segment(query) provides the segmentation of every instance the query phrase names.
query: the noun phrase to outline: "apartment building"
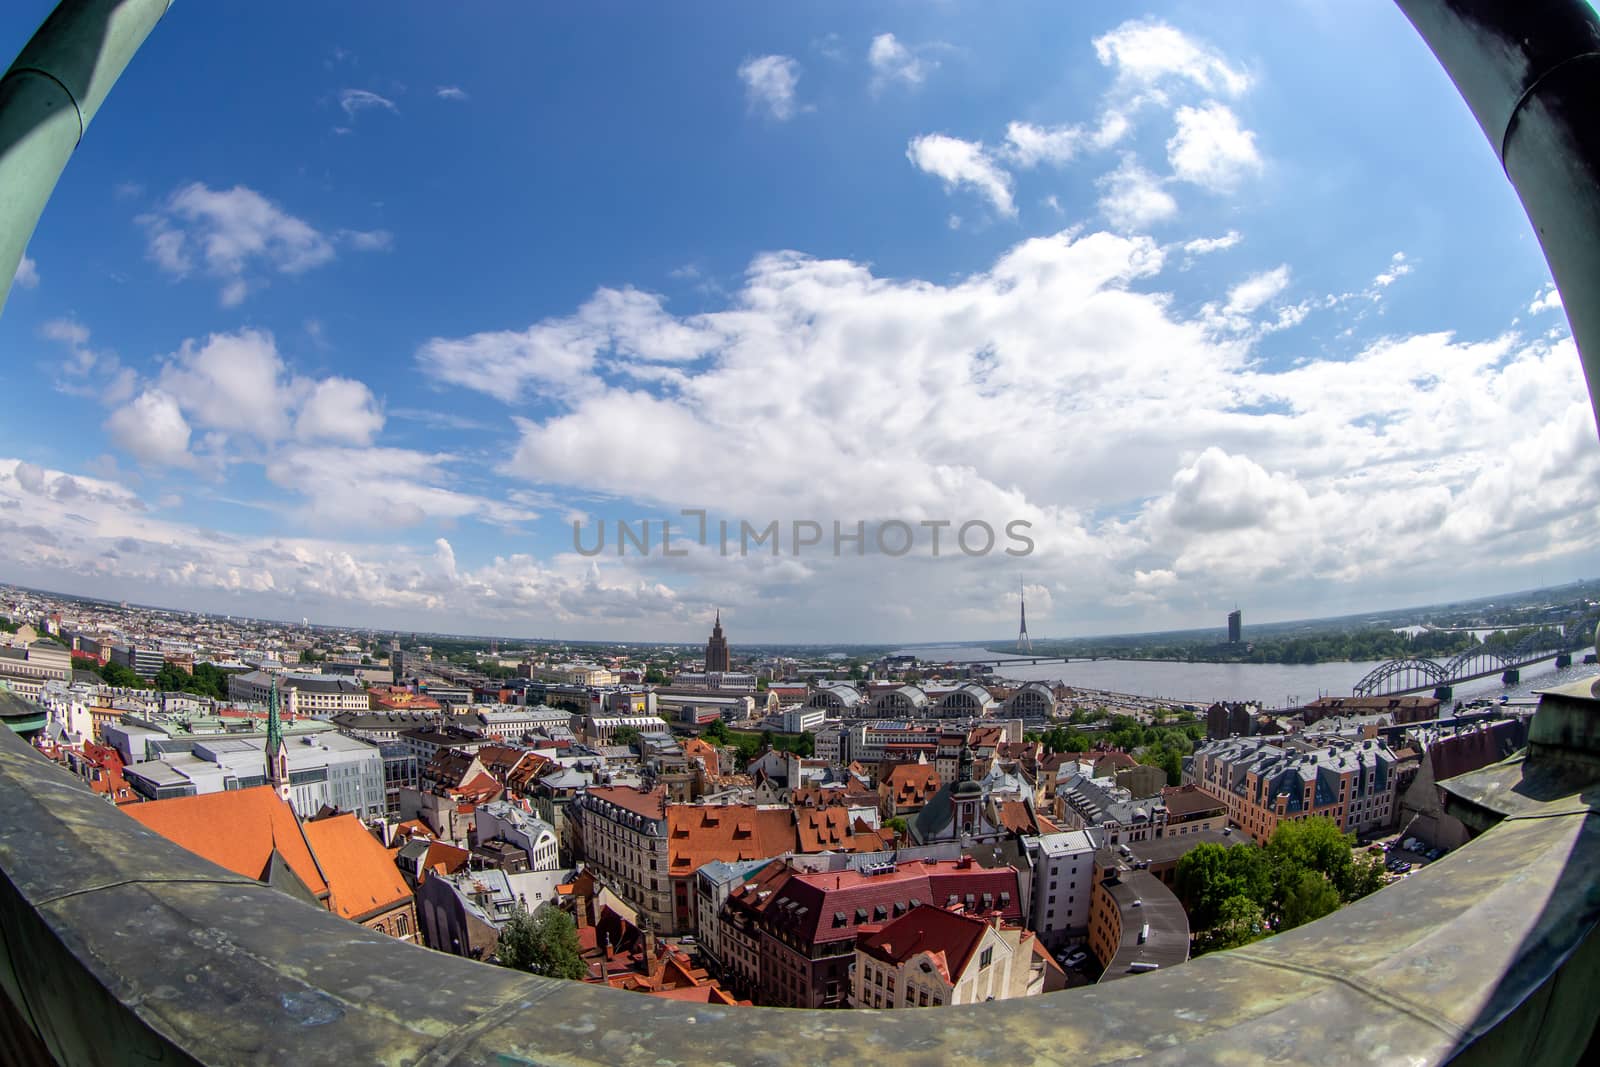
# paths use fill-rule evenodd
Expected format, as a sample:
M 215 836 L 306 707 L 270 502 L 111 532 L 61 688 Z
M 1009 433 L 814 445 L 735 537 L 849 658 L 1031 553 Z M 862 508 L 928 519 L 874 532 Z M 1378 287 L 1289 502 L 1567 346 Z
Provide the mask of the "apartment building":
M 1036 934 L 1016 926 L 950 911 L 924 903 L 857 942 L 851 1002 L 854 1007 L 887 1009 L 980 1003 L 1036 995 L 1050 988 L 1064 988 L 1065 977 L 1047 955 L 1036 950 Z
M 1024 920 L 1017 871 L 1010 867 L 984 868 L 967 858 L 951 861 L 882 862 L 859 869 L 804 872 L 783 861 L 775 861 L 732 890 L 719 916 L 725 978 L 762 1005 L 816 1008 L 847 1006 L 853 993 L 851 975 L 859 940 L 924 904 L 977 917 L 997 916 L 1004 923 L 1019 927 Z
M 1022 843 L 1031 864 L 1033 882 L 1030 897 L 1029 928 L 1036 932 L 1051 952 L 1085 936 L 1088 930 L 1093 886 L 1095 854 L 1100 846 L 1102 830 L 1077 830 L 1022 838 Z
M 1269 840 L 1280 821 L 1327 815 L 1345 832 L 1358 833 L 1389 825 L 1396 813 L 1395 755 L 1380 739 L 1355 739 L 1334 735 L 1293 736 L 1236 738 L 1208 743 L 1197 748 L 1185 777 L 1227 806 L 1227 818 L 1260 844 Z
M 668 845 L 667 792 L 664 786 L 647 791 L 629 787 L 592 787 L 574 797 L 565 811 L 580 853 L 598 880 L 632 907 L 644 921 L 660 933 L 675 930 L 674 898 L 670 875 Z
M 231 676 L 229 680 L 229 699 L 234 702 L 265 703 L 268 699 L 275 676 L 284 708 L 292 715 L 329 719 L 341 714 L 370 711 L 370 701 L 361 684 L 352 677 L 297 673 L 273 674 L 261 669 Z

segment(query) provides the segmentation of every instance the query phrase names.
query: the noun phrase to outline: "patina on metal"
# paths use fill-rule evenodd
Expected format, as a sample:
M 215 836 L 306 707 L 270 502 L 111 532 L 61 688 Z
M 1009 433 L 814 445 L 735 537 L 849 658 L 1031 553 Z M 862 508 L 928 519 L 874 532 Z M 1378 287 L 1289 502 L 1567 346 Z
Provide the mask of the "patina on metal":
M 524 975 L 395 941 L 202 860 L 138 825 L 7 732 L 0 736 L 0 987 L 60 1063 L 276 1063 L 280 1062 L 610 1064 L 771 1064 L 865 1059 L 889 1067 L 931 1062 L 1233 1064 L 1277 1062 L 1492 1063 L 1514 1040 L 1526 1065 L 1578 1063 L 1593 1024 L 1592 982 L 1600 978 L 1600 827 L 1587 808 L 1560 797 L 1535 818 L 1508 819 L 1444 860 L 1319 922 L 1247 947 L 1109 985 L 1013 1001 L 934 1010 L 816 1011 L 688 1005 L 628 992 Z M 1541 1025 L 1549 1011 L 1564 1021 L 1559 1029 Z
M 1600 21 L 1590 4 L 1577 0 L 1395 0 L 1437 57 L 1472 111 L 1519 196 L 1547 258 L 1581 354 L 1596 422 L 1600 425 L 1600 261 L 1600 45 Z
M 70 156 L 119 75 L 168 8 L 172 0 L 63 0 L 38 30 L 0 80 L 0 311 L 4 304 L 26 246 Z

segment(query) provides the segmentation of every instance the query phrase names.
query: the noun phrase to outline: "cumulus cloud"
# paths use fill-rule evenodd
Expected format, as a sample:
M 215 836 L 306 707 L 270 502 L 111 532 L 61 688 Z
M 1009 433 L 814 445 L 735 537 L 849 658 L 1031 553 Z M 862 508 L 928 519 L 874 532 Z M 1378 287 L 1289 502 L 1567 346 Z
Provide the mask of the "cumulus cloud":
M 1013 198 L 1011 176 L 991 158 L 981 143 L 966 141 L 943 134 L 931 134 L 913 138 L 907 149 L 907 158 L 920 170 L 940 178 L 948 192 L 962 186 L 970 187 L 989 202 L 1001 216 L 1014 217 L 1017 213 Z
M 1142 110 L 1174 108 L 1176 131 L 1166 145 L 1174 177 L 1225 193 L 1264 167 L 1253 132 L 1242 127 L 1232 109 L 1212 98 L 1200 106 L 1178 105 L 1185 95 L 1238 96 L 1251 86 L 1251 77 L 1212 49 L 1160 20 L 1131 20 L 1093 41 L 1097 57 L 1116 74 L 1101 99 L 1095 121 L 1047 125 L 1017 119 L 1008 124 L 1003 142 L 995 147 L 938 134 L 915 138 L 908 156 L 918 168 L 942 178 L 948 190 L 963 183 L 981 191 L 998 207 L 1011 204 L 1013 169 L 1028 170 L 1042 165 L 1063 166 L 1090 153 L 1107 151 L 1128 139 Z M 1136 227 L 1176 214 L 1176 201 L 1148 171 L 1134 161 L 1101 182 L 1110 188 L 1100 208 L 1120 228 Z
M 745 85 L 747 100 L 752 111 L 763 112 L 778 121 L 788 121 L 797 111 L 796 93 L 800 72 L 799 63 L 791 57 L 783 55 L 765 55 L 747 59 L 738 67 L 738 76 Z
M 1098 183 L 1103 193 L 1097 206 L 1116 229 L 1123 231 L 1140 230 L 1175 217 L 1178 209 L 1176 201 L 1164 188 L 1159 179 L 1139 165 L 1135 158 L 1129 154 L 1116 170 L 1102 177 Z
M 868 52 L 868 62 L 873 73 L 872 84 L 875 91 L 895 82 L 913 88 L 919 87 L 939 65 L 938 59 L 928 54 L 932 50 L 927 46 L 913 50 L 897 39 L 893 33 L 882 33 L 872 39 Z
M 220 282 L 223 306 L 236 306 L 271 274 L 298 275 L 333 261 L 339 242 L 363 251 L 390 247 L 387 232 L 343 230 L 333 239 L 302 219 L 291 214 L 253 189 L 240 185 L 219 191 L 197 181 L 175 190 L 159 210 L 139 216 L 136 221 L 147 231 L 147 257 L 165 272 L 181 279 L 197 271 Z
M 1219 103 L 1211 102 L 1201 107 L 1180 106 L 1174 115 L 1178 130 L 1167 143 L 1168 158 L 1176 177 L 1216 192 L 1230 192 L 1249 176 L 1260 173 L 1263 164 L 1256 147 L 1254 133 L 1242 128 L 1232 110 Z
M 300 407 L 295 420 L 294 433 L 299 440 L 330 440 L 359 445 L 368 445 L 384 424 L 384 418 L 369 387 L 364 382 L 331 376 L 314 384 Z
M 132 401 L 116 410 L 105 423 L 105 430 L 118 447 L 146 465 L 179 467 L 191 465 L 192 459 L 189 452 L 191 429 L 174 397 L 158 389 L 147 389 Z
M 572 400 L 592 389 L 595 374 L 604 358 L 606 369 L 650 377 L 649 367 L 697 359 L 719 344 L 718 332 L 699 319 L 680 320 L 665 312 L 661 297 L 634 289 L 601 289 L 572 316 L 542 321 L 523 331 L 488 331 L 461 338 L 432 338 L 417 353 L 424 370 L 443 381 L 482 391 L 509 403 L 537 392 L 553 398 Z
M 1093 43 L 1096 54 L 1102 64 L 1115 69 L 1119 83 L 1125 90 L 1140 94 L 1160 93 L 1175 83 L 1184 83 L 1209 93 L 1239 97 L 1251 87 L 1252 78 L 1218 52 L 1159 19 L 1143 18 L 1126 21 L 1113 30 L 1095 39 Z
M 725 310 L 676 318 L 704 357 L 675 363 L 671 385 L 618 377 L 588 350 L 563 373 L 558 392 L 543 384 L 546 362 L 519 357 L 508 376 L 470 376 L 437 349 L 566 335 L 586 313 L 542 321 L 505 339 L 485 334 L 432 343 L 417 354 L 427 375 L 518 404 L 530 389 L 558 402 L 544 414 L 517 413 L 519 440 L 502 471 L 557 497 L 576 491 L 624 500 L 648 514 L 711 505 L 731 519 L 934 520 L 959 516 L 1032 521 L 1039 543 L 1027 567 L 1061 600 L 1143 607 L 1173 582 L 1199 599 L 1247 580 L 1314 592 L 1317 583 L 1377 589 L 1393 575 L 1450 574 L 1453 547 L 1501 538 L 1517 556 L 1595 550 L 1600 534 L 1570 521 L 1600 506 L 1600 453 L 1581 418 L 1528 446 L 1526 460 L 1570 493 L 1513 507 L 1499 477 L 1517 483 L 1504 441 L 1485 439 L 1474 426 L 1542 426 L 1534 411 L 1566 412 L 1580 383 L 1570 341 L 1460 342 L 1442 333 L 1387 340 L 1285 368 L 1263 366 L 1253 354 L 1254 338 L 1302 318 L 1287 265 L 1218 283 L 1213 300 L 1187 315 L 1158 282 L 1168 258 L 1151 238 L 1071 231 L 1018 243 L 982 272 L 944 282 L 884 279 L 860 263 L 776 252 L 756 258 Z M 865 611 L 882 627 L 896 618 L 882 604 L 920 604 L 931 577 L 914 562 L 782 560 L 791 570 L 750 572 L 712 552 L 680 564 L 673 581 L 700 592 L 745 584 L 745 596 L 803 587 Z M 941 601 L 970 619 L 1000 608 L 1004 579 L 980 570 L 938 578 Z M 1027 434 L 995 434 L 1024 413 Z M 629 426 L 629 434 L 595 434 L 595 426 Z

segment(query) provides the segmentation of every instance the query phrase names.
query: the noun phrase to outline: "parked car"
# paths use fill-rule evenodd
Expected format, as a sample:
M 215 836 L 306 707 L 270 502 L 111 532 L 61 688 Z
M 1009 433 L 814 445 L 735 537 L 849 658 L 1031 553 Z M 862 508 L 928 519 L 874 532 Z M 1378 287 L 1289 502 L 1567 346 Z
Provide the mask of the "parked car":
M 1425 855 L 1428 860 L 1431 861 L 1437 860 L 1443 854 L 1439 848 L 1435 847 L 1436 848 L 1429 849 Z
M 1065 957 L 1063 964 L 1067 967 L 1077 967 L 1087 960 L 1088 956 L 1087 952 L 1083 950 L 1078 950 Z

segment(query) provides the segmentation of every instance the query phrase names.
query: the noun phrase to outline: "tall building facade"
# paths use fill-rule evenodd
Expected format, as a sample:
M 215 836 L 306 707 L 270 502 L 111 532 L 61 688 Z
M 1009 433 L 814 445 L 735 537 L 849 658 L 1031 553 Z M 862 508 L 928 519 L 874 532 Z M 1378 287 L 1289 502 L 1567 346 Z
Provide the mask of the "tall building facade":
M 1242 611 L 1236 608 L 1227 615 L 1228 637 L 1229 643 L 1238 644 L 1242 639 Z
M 729 648 L 720 623 L 720 611 L 718 611 L 713 630 L 706 647 L 705 658 L 705 672 L 728 672 L 730 668 Z

